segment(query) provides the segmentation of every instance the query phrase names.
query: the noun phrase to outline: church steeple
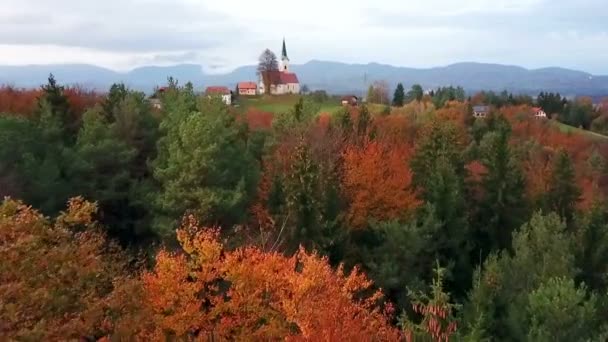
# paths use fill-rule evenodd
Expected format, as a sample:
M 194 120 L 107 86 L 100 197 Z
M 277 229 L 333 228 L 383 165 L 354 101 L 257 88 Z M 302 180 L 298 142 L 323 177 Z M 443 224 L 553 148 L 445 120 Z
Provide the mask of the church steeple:
M 285 38 L 283 38 L 283 43 L 282 47 L 281 60 L 280 71 L 283 72 L 289 72 L 289 59 L 287 55 L 286 47 Z
M 288 56 L 287 55 L 286 47 L 285 38 L 283 38 L 282 52 L 281 59 L 284 60 L 284 59 L 289 60 Z

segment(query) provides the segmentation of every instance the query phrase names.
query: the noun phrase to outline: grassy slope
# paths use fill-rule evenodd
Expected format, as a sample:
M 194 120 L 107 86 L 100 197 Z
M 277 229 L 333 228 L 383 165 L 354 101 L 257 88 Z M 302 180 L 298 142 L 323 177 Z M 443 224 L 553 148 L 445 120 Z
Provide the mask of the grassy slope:
M 565 133 L 580 134 L 584 135 L 592 139 L 599 140 L 607 140 L 608 136 L 607 136 L 597 133 L 591 131 L 585 130 L 564 124 L 560 122 L 554 120 L 550 121 L 561 131 Z
M 270 112 L 275 114 L 279 114 L 287 112 L 293 109 L 294 106 L 300 97 L 297 95 L 284 95 L 282 96 L 271 96 L 241 97 L 237 100 L 239 112 L 244 113 L 250 108 L 254 108 L 266 112 Z M 341 106 L 337 101 L 330 101 L 320 104 L 321 107 L 319 112 L 332 112 L 339 109 Z

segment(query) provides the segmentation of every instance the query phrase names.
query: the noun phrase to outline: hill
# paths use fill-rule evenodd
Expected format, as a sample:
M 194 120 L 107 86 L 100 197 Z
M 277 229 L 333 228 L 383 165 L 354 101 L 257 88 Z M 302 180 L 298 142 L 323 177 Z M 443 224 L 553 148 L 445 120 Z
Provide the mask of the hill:
M 517 93 L 526 93 L 534 95 L 541 91 L 554 91 L 568 96 L 585 95 L 598 97 L 608 95 L 608 76 L 599 76 L 580 71 L 558 68 L 527 69 L 516 66 L 480 63 L 459 63 L 446 66 L 423 69 L 391 66 L 377 63 L 361 64 L 349 64 L 314 60 L 301 65 L 293 65 L 292 69 L 298 74 L 301 83 L 307 85 L 312 89 L 326 89 L 333 93 L 362 93 L 373 80 L 385 80 L 393 87 L 400 81 L 407 87 L 419 82 L 424 88 L 435 88 L 440 86 L 459 85 L 469 92 L 481 90 L 509 91 Z M 148 92 L 158 85 L 165 83 L 169 75 L 183 82 L 190 81 L 197 87 L 208 85 L 224 85 L 233 88 L 239 81 L 256 79 L 256 66 L 246 66 L 240 67 L 227 74 L 206 74 L 200 65 L 186 64 L 171 66 L 149 66 L 137 68 L 127 72 L 119 72 L 91 65 L 81 64 L 59 65 L 0 66 L 0 83 L 9 84 L 22 87 L 34 87 L 44 83 L 49 73 L 53 73 L 62 83 L 77 84 L 98 89 L 107 89 L 112 83 L 121 81 L 136 89 Z

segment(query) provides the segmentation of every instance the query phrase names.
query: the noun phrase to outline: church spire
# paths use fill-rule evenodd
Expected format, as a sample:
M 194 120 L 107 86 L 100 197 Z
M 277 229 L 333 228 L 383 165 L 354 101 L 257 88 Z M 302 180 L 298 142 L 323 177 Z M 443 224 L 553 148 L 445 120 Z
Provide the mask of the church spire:
M 282 53 L 281 57 L 282 59 L 286 59 L 289 60 L 288 56 L 287 58 L 287 54 L 286 47 L 285 38 L 283 38 Z

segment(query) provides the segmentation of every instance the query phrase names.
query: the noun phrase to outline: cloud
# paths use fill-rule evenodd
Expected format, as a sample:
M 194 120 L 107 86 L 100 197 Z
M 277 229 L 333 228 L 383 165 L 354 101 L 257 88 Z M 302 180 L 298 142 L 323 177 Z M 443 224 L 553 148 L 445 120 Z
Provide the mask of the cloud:
M 605 24 L 605 0 L 456 0 L 403 1 L 397 0 L 332 0 L 285 1 L 271 0 L 244 1 L 240 0 L 115 0 L 93 1 L 71 0 L 1 0 L 0 5 L 0 64 L 15 64 L 33 61 L 39 63 L 62 61 L 92 63 L 113 68 L 125 68 L 148 64 L 196 63 L 213 72 L 226 71 L 241 65 L 255 63 L 260 52 L 266 47 L 279 52 L 282 37 L 286 37 L 291 63 L 302 63 L 314 59 L 359 63 L 376 62 L 415 67 L 428 67 L 462 61 L 474 61 L 521 65 L 527 67 L 557 66 L 574 67 L 597 73 L 608 73 L 608 68 L 601 58 L 608 55 L 608 28 Z

